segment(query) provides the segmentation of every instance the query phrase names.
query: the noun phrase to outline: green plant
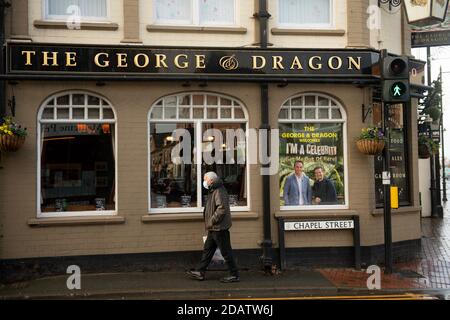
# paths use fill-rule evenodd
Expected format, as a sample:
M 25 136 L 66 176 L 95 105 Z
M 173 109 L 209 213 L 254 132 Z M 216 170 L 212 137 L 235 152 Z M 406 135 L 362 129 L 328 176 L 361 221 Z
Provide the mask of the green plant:
M 20 137 L 24 137 L 27 136 L 27 128 L 21 128 L 23 127 L 12 120 L 12 117 L 8 116 L 4 116 L 0 121 L 0 135 L 15 135 Z
M 381 129 L 374 127 L 368 127 L 366 128 L 362 128 L 361 131 L 360 135 L 357 138 L 357 140 L 369 140 L 384 141 L 385 139 L 385 137 L 383 132 Z
M 431 138 L 424 135 L 420 135 L 418 139 L 418 144 L 421 145 L 426 145 L 429 151 L 433 154 L 434 154 L 438 153 L 439 149 L 440 146 L 438 142 L 436 142 L 432 139 Z
M 424 109 L 424 113 L 429 115 L 433 120 L 434 121 L 436 121 L 440 119 L 441 113 L 440 109 L 437 107 L 434 106 L 426 109 Z

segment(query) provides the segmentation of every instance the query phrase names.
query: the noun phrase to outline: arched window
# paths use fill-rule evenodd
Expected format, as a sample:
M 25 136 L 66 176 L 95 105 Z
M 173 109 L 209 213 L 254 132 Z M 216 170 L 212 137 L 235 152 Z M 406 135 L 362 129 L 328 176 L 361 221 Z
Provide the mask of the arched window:
M 232 211 L 248 209 L 248 178 L 246 144 L 246 134 L 248 123 L 247 111 L 241 102 L 231 97 L 212 93 L 192 92 L 167 96 L 160 99 L 154 103 L 149 112 L 149 183 L 150 187 L 149 196 L 149 204 L 150 212 L 190 212 L 200 211 L 206 201 L 207 191 L 202 186 L 204 172 L 215 171 L 222 180 L 230 198 L 230 203 Z
M 107 215 L 116 213 L 116 132 L 115 128 L 116 118 L 114 110 L 108 101 L 99 95 L 83 92 L 65 92 L 54 95 L 45 101 L 38 112 L 38 166 L 39 170 L 38 187 L 38 217 L 72 216 L 83 215 Z
M 279 113 L 280 147 L 280 167 L 279 171 L 280 183 L 280 205 L 282 210 L 301 209 L 323 209 L 327 206 L 347 208 L 346 139 L 346 115 L 345 111 L 338 101 L 326 95 L 313 93 L 305 93 L 289 98 L 282 106 Z

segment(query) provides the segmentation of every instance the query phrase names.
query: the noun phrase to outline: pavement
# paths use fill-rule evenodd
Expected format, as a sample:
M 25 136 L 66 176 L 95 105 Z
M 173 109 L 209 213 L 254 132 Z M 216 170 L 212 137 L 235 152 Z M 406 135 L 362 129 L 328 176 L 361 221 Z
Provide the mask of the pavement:
M 212 299 L 257 299 L 261 298 L 284 299 L 318 299 L 351 297 L 389 299 L 418 299 L 429 298 L 450 299 L 450 202 L 444 206 L 444 219 L 434 218 L 422 218 L 422 246 L 420 257 L 414 261 L 394 265 L 394 272 L 388 276 L 381 272 L 380 288 L 369 290 L 366 283 L 370 275 L 364 270 L 358 271 L 348 268 L 297 269 L 267 274 L 262 271 L 241 271 L 241 282 L 224 284 L 218 281 L 228 274 L 224 271 L 209 271 L 204 281 L 191 280 L 182 271 L 86 274 L 81 275 L 81 288 L 69 290 L 67 284 L 70 275 L 48 277 L 0 286 L 0 300 L 23 299 L 151 299 L 155 300 Z

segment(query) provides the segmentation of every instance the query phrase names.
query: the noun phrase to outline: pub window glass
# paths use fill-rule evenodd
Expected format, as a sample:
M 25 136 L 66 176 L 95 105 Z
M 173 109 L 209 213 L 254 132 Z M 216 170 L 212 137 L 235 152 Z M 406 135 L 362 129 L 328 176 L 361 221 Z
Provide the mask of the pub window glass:
M 199 92 L 169 96 L 162 98 L 156 102 L 149 112 L 150 144 L 150 210 L 154 212 L 164 212 L 199 211 L 205 203 L 206 190 L 202 187 L 203 175 L 208 171 L 215 171 L 222 180 L 229 194 L 231 210 L 236 210 L 247 206 L 247 190 L 246 139 L 247 113 L 241 103 L 233 98 Z M 175 129 L 182 129 L 183 133 L 179 138 L 173 134 Z M 185 162 L 184 152 L 190 152 L 189 163 Z M 222 136 L 221 141 L 214 141 L 214 134 Z M 185 133 L 190 139 L 183 144 Z M 172 108 L 176 108 L 176 113 L 166 111 Z M 189 151 L 183 148 L 190 144 Z M 217 130 L 215 134 L 207 130 Z M 174 149 L 175 158 L 171 156 Z M 208 160 L 204 157 L 215 160 Z
M 410 205 L 410 186 L 408 176 L 408 148 L 406 143 L 407 139 L 406 112 L 403 104 L 395 104 L 390 106 L 390 112 L 389 125 L 391 129 L 390 134 L 390 154 L 391 158 L 390 163 L 392 172 L 391 185 L 398 187 L 399 197 L 399 206 L 406 206 Z M 383 160 L 382 154 L 375 157 L 374 165 L 375 167 L 375 176 L 376 204 L 377 208 L 383 207 L 384 195 L 384 188 L 382 182 Z M 383 114 L 381 103 L 373 103 L 373 124 L 375 127 L 382 128 Z
M 294 1 L 290 0 L 278 0 L 279 20 L 279 24 L 287 27 L 291 26 L 293 27 L 297 26 L 320 27 L 330 27 L 332 24 L 332 0 L 317 0 L 313 1 L 309 0 L 298 0 Z
M 81 107 L 81 101 L 85 101 L 84 94 L 77 93 L 65 95 L 63 99 L 55 99 L 64 103 L 69 101 L 78 103 L 51 106 L 57 112 L 48 112 L 49 108 L 45 107 L 39 114 L 40 139 L 39 143 L 40 177 L 39 183 L 40 203 L 40 216 L 55 216 L 97 214 L 104 214 L 116 211 L 116 163 L 115 116 L 110 119 L 105 119 L 101 117 L 103 105 L 98 98 L 98 106 L 90 105 L 89 110 L 96 110 L 96 119 L 90 117 L 88 121 L 84 118 L 88 111 Z M 107 108 L 112 111 L 111 106 Z
M 105 19 L 107 16 L 107 0 L 45 0 L 46 18 L 51 19 L 63 19 L 74 14 L 80 15 L 82 19 Z
M 235 25 L 235 0 L 173 0 L 169 1 L 165 0 L 156 0 L 154 3 L 154 15 L 156 23 L 163 24 L 196 25 Z
M 346 195 L 345 150 L 346 133 L 344 109 L 333 99 L 324 95 L 313 95 L 309 94 L 293 97 L 280 109 L 279 120 L 279 132 L 280 136 L 279 157 L 280 206 L 282 210 L 296 210 L 318 208 L 322 208 L 326 205 L 331 206 L 346 206 Z M 310 194 L 306 192 L 308 185 L 302 184 L 302 198 L 300 202 L 298 183 L 294 168 L 297 160 L 303 161 L 303 173 L 305 177 L 309 178 Z M 305 118 L 301 112 L 297 112 L 298 101 L 304 101 L 305 109 Z M 316 175 L 315 171 L 319 166 L 324 179 Z
M 214 171 L 221 178 L 230 198 L 230 206 L 247 206 L 246 183 L 246 144 L 245 137 L 246 123 L 203 123 L 202 128 L 202 152 L 208 152 L 213 158 L 220 159 L 211 164 L 206 162 L 204 156 L 202 160 L 201 176 L 210 171 Z M 222 133 L 223 140 L 219 150 L 212 150 L 214 137 L 205 135 L 208 129 L 215 129 Z M 202 206 L 205 205 L 207 193 L 206 189 L 202 188 Z
M 151 171 L 150 175 L 151 179 L 151 193 L 150 197 L 151 203 L 151 208 L 162 208 L 197 207 L 197 179 L 196 168 L 194 164 L 194 155 L 196 144 L 195 139 L 196 133 L 194 123 L 150 123 L 150 151 Z M 177 129 L 186 130 L 190 137 L 190 143 L 191 151 L 189 160 L 186 164 L 183 160 L 185 150 L 180 150 L 180 159 L 172 161 L 172 151 L 180 146 L 183 141 L 183 137 L 175 138 L 171 134 Z

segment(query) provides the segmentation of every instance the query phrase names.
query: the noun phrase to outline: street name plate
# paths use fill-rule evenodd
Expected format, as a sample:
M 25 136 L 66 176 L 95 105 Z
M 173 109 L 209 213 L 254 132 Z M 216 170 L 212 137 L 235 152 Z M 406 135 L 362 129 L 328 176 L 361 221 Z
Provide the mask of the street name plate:
M 318 220 L 316 221 L 290 221 L 284 223 L 284 227 L 286 231 L 293 231 L 314 230 L 326 230 L 349 229 L 354 229 L 354 220 Z

